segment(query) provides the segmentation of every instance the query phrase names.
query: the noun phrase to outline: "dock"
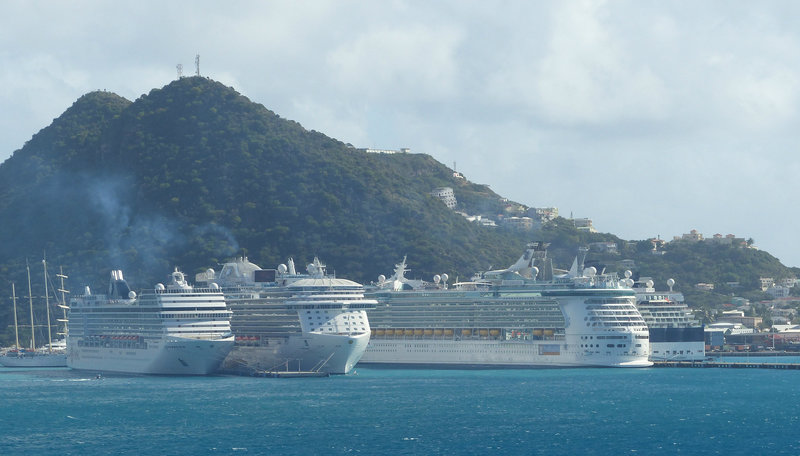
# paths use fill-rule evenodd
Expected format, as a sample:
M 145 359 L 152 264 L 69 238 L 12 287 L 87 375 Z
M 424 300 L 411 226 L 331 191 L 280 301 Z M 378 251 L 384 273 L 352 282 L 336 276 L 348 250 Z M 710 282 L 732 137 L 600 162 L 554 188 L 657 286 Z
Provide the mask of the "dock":
M 315 378 L 328 377 L 331 375 L 327 372 L 319 371 L 255 371 L 252 376 L 272 378 Z
M 732 362 L 708 361 L 655 361 L 653 367 L 678 368 L 748 368 L 771 369 L 800 370 L 800 364 L 796 363 L 776 363 Z

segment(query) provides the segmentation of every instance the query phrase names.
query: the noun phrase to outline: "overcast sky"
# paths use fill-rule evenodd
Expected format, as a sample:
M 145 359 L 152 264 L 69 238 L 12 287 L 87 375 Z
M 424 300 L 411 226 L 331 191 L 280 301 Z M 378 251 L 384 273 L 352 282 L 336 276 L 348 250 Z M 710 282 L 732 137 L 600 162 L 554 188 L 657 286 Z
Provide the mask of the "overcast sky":
M 183 64 L 184 75 L 194 74 L 194 55 L 200 54 L 200 74 L 222 82 L 286 118 L 358 147 L 402 148 L 429 155 L 506 197 L 530 206 L 556 206 L 564 216 L 591 217 L 597 230 L 636 240 L 659 236 L 666 239 L 696 229 L 708 237 L 717 233 L 749 238 L 790 266 L 800 266 L 800 211 L 796 208 L 800 187 L 800 26 L 800 2 L 738 1 L 551 1 L 232 1 L 4 1 L 0 3 L 0 161 L 9 156 L 86 92 L 104 88 L 132 100 L 176 78 L 176 64 Z

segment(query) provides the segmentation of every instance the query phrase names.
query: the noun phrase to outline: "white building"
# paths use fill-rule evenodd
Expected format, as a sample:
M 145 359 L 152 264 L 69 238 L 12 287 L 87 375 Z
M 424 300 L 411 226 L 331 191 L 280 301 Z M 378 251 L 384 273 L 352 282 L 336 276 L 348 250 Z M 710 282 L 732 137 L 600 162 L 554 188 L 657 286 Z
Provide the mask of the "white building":
M 454 195 L 452 188 L 448 187 L 441 187 L 434 189 L 430 194 L 438 198 L 450 209 L 454 209 L 457 205 L 457 201 Z

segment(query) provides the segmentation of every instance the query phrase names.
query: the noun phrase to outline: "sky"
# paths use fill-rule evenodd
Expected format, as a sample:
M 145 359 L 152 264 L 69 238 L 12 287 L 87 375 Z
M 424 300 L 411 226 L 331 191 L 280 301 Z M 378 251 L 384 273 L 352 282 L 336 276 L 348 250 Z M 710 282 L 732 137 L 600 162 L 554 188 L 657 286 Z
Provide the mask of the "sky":
M 560 215 L 591 218 L 596 229 L 634 241 L 659 236 L 666 241 L 696 228 L 707 237 L 720 234 L 754 239 L 756 246 L 778 257 L 786 266 L 800 266 L 800 214 L 795 205 L 800 187 L 800 2 L 772 1 L 436 1 L 149 1 L 5 1 L 0 2 L 0 162 L 6 159 L 86 92 L 104 89 L 133 100 L 176 79 L 178 63 L 186 76 L 195 73 L 195 55 L 200 55 L 200 74 L 221 82 L 282 116 L 354 146 L 387 149 L 410 148 L 413 153 L 425 153 L 507 198 L 532 207 L 558 207 Z

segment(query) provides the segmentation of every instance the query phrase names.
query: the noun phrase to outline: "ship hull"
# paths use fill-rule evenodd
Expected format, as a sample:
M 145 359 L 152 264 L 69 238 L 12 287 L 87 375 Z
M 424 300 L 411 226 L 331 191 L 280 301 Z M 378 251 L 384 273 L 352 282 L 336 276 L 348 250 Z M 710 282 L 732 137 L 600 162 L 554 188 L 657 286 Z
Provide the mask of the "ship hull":
M 701 361 L 705 359 L 705 348 L 704 327 L 700 326 L 692 327 L 649 327 L 650 347 L 650 359 L 653 361 Z
M 258 345 L 237 344 L 224 361 L 222 371 L 240 374 L 247 374 L 259 371 L 284 370 L 317 371 L 335 374 L 349 374 L 365 352 L 369 339 L 369 333 L 354 335 L 337 335 L 304 333 L 281 338 L 269 338 L 259 341 Z
M 376 365 L 414 367 L 426 366 L 431 367 L 484 368 L 490 367 L 517 368 L 579 367 L 647 367 L 653 365 L 646 357 L 640 354 L 633 355 L 596 353 L 578 349 L 571 350 L 563 348 L 563 344 L 546 341 L 541 343 L 529 342 L 487 341 L 419 340 L 372 340 L 360 362 L 361 365 Z
M 148 341 L 147 348 L 91 347 L 79 346 L 78 341 L 71 337 L 68 343 L 67 363 L 68 367 L 78 370 L 139 374 L 174 375 L 206 375 L 215 372 L 233 347 L 234 337 L 230 336 L 221 339 L 207 340 L 171 337 L 163 340 Z
M 46 353 L 44 354 L 38 354 L 18 356 L 10 355 L 0 356 L 0 365 L 7 367 L 67 367 L 66 353 Z

